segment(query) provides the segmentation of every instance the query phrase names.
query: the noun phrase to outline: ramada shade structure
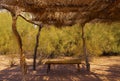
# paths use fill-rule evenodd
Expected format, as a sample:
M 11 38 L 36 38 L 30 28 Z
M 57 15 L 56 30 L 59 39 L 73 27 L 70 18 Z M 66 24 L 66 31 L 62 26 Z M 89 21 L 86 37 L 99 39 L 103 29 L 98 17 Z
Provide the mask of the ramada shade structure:
M 21 67 L 23 75 L 23 77 L 26 73 L 26 66 L 25 57 L 23 53 L 22 44 L 21 38 L 18 32 L 17 33 L 16 25 L 16 21 L 18 16 L 20 16 L 30 23 L 38 25 L 40 29 L 39 30 L 40 33 L 40 31 L 42 27 L 42 25 L 55 25 L 56 27 L 67 26 L 71 26 L 75 24 L 79 24 L 82 26 L 82 30 L 83 48 L 86 59 L 87 70 L 89 71 L 90 67 L 90 65 L 88 61 L 86 47 L 85 39 L 84 34 L 84 27 L 86 23 L 91 21 L 94 20 L 99 20 L 105 22 L 107 22 L 120 21 L 120 0 L 0 0 L 0 8 L 5 9 L 6 9 L 11 12 L 12 18 L 12 22 L 13 20 L 12 27 L 13 31 L 18 41 L 18 42 L 20 49 L 20 59 Z M 28 20 L 23 14 L 22 16 L 23 11 L 25 13 L 30 13 L 32 16 L 32 18 Z M 25 78 L 23 78 L 23 81 L 25 81 Z M 38 36 L 36 37 L 39 37 L 39 33 L 38 32 Z M 38 43 L 38 38 L 37 41 Z M 36 48 L 37 50 L 37 45 Z

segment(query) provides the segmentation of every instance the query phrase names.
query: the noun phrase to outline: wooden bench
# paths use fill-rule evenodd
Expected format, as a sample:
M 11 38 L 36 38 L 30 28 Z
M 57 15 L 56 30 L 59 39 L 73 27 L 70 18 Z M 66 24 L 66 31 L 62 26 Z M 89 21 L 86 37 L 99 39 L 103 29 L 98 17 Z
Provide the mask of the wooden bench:
M 40 62 L 43 64 L 47 64 L 47 74 L 49 72 L 51 68 L 51 64 L 77 64 L 78 69 L 80 69 L 79 63 L 80 65 L 81 63 L 81 59 L 79 58 L 65 57 L 64 58 L 54 59 L 44 59 Z

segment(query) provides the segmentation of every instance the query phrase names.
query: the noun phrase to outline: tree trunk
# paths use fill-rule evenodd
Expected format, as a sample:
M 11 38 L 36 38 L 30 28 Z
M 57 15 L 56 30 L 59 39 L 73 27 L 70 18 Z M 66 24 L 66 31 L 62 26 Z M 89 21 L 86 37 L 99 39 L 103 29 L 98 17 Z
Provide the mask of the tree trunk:
M 39 39 L 40 33 L 42 26 L 43 25 L 40 25 L 38 31 L 36 38 L 36 42 L 34 50 L 33 61 L 33 70 L 36 70 L 36 62 L 37 50 L 39 43 Z
M 87 71 L 90 71 L 90 66 L 88 57 L 86 44 L 85 35 L 85 29 L 84 31 L 85 24 L 80 25 L 82 26 L 82 35 L 83 47 L 83 52 L 85 56 L 85 59 Z
M 12 29 L 15 36 L 17 40 L 20 51 L 20 63 L 22 75 L 22 81 L 26 81 L 27 67 L 27 66 L 24 53 L 23 52 L 22 45 L 22 41 L 20 36 L 17 30 L 16 26 L 17 16 L 13 16 L 12 14 Z

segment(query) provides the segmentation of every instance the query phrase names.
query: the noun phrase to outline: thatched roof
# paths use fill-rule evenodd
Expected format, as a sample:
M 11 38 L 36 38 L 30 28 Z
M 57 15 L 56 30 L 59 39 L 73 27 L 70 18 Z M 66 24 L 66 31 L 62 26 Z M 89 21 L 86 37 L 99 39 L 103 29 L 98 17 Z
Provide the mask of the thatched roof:
M 4 7 L 13 12 L 21 13 L 22 12 L 30 12 L 33 17 L 31 21 L 34 23 L 39 22 L 39 23 L 48 24 L 53 24 L 58 26 L 67 25 L 73 25 L 77 23 L 89 22 L 90 21 L 94 19 L 102 20 L 119 21 L 120 19 L 120 13 L 119 15 L 120 9 L 120 0 L 1 0 L 0 4 L 4 5 Z

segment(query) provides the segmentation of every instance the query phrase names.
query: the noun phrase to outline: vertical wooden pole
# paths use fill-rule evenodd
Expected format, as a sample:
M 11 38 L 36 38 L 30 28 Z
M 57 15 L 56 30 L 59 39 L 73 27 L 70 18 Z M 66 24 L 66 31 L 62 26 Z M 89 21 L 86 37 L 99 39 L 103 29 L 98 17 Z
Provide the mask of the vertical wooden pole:
M 42 25 L 40 25 L 38 31 L 36 38 L 36 42 L 34 50 L 33 61 L 33 70 L 36 70 L 36 61 L 37 51 L 39 43 L 40 32 L 42 28 Z
M 13 16 L 12 14 L 12 29 L 15 36 L 17 40 L 20 51 L 20 63 L 22 75 L 22 81 L 26 81 L 27 67 L 27 66 L 24 53 L 23 52 L 22 45 L 22 41 L 20 36 L 17 30 L 16 26 L 17 16 Z
M 90 71 L 90 66 L 88 58 L 87 49 L 86 45 L 85 32 L 84 27 L 85 29 L 85 24 L 80 25 L 82 26 L 82 36 L 83 48 L 83 52 L 85 56 L 85 59 L 87 71 Z

